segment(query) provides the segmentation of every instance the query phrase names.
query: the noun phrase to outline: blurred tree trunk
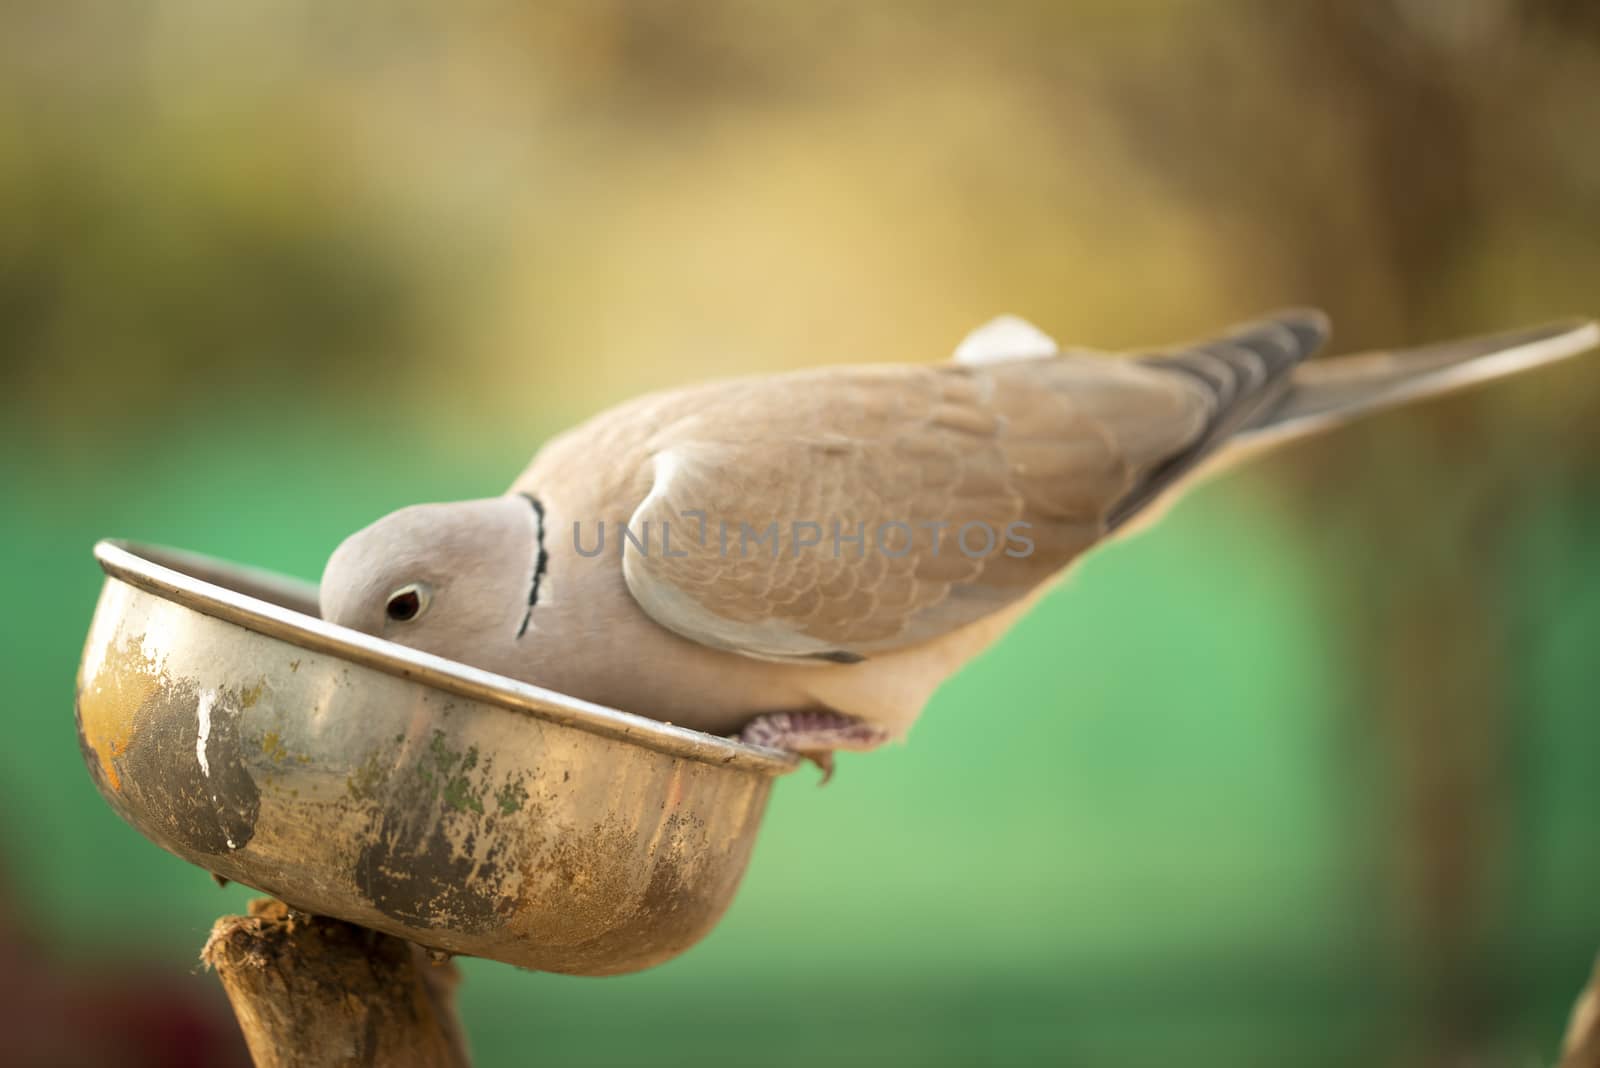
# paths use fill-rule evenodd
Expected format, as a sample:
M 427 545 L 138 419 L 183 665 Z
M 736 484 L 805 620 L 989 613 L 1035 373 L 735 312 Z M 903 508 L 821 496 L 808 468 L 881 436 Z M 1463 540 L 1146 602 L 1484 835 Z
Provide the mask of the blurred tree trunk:
M 1368 646 L 1360 660 L 1378 667 L 1370 729 L 1391 782 L 1386 798 L 1395 811 L 1386 852 L 1400 907 L 1418 1012 L 1408 1064 L 1457 1065 L 1492 1044 L 1511 992 L 1483 963 L 1487 916 L 1505 840 L 1498 823 L 1505 804 L 1498 755 L 1505 750 L 1507 708 L 1504 653 L 1497 635 L 1493 568 L 1476 568 L 1506 517 L 1494 507 L 1493 474 L 1458 480 L 1453 497 L 1436 481 L 1429 494 L 1418 493 L 1417 478 L 1452 469 L 1451 454 L 1471 455 L 1479 414 L 1470 402 L 1436 407 L 1430 419 L 1328 454 L 1322 485 L 1360 486 L 1351 502 L 1370 522 L 1346 530 L 1370 565 L 1358 570 L 1383 584 L 1359 592 L 1370 603 L 1351 617 L 1381 613 L 1381 625 L 1362 629 Z M 1462 330 L 1473 317 L 1460 278 L 1487 219 L 1474 96 L 1482 74 L 1471 57 L 1428 37 L 1386 3 L 1277 4 L 1262 0 L 1262 22 L 1281 36 L 1279 46 L 1350 136 L 1352 194 L 1366 206 L 1380 286 L 1351 274 L 1348 260 L 1315 283 L 1335 308 L 1352 307 L 1354 319 L 1392 346 Z M 1324 238 L 1313 215 L 1297 222 L 1310 259 Z M 1440 553 L 1438 546 L 1473 542 L 1467 551 Z M 1286 181 L 1304 181 L 1303 170 L 1285 169 Z

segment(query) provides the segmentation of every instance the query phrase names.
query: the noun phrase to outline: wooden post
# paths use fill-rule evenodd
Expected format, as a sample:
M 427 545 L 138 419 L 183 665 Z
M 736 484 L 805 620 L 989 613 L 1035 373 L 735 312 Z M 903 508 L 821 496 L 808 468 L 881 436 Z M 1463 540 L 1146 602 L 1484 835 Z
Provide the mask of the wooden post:
M 251 901 L 248 916 L 229 916 L 218 919 L 200 956 L 204 964 L 216 970 L 242 1028 L 250 1052 L 258 1068 L 321 1068 L 325 1066 L 394 1066 L 398 1068 L 468 1068 L 466 1045 L 454 1009 L 454 991 L 460 976 L 452 962 L 432 962 L 426 950 L 403 940 L 342 921 L 298 913 L 271 898 Z
M 1600 1068 L 1600 960 L 1598 962 L 1586 988 L 1581 992 L 1572 1010 L 1562 1048 L 1559 1068 Z

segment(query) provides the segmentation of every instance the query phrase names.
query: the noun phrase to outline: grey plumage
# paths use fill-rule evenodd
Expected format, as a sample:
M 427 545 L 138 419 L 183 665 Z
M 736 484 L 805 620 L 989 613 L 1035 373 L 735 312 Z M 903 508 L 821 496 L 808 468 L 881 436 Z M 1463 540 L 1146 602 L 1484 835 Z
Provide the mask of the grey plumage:
M 1321 313 L 1291 310 L 1210 341 L 1124 360 L 1078 350 L 1058 354 L 1048 336 L 1018 319 L 1001 319 L 968 337 L 950 364 L 834 368 L 720 382 L 645 396 L 604 413 L 548 443 L 503 498 L 404 509 L 351 536 L 331 557 L 323 581 L 323 613 L 334 621 L 593 701 L 719 733 L 748 728 L 750 737 L 820 756 L 904 735 L 941 682 L 1005 631 L 1070 563 L 1105 538 L 1148 522 L 1191 480 L 1257 450 L 1345 422 L 1371 410 L 1569 356 L 1596 344 L 1595 324 L 1575 323 L 1403 353 L 1304 362 L 1327 335 Z M 965 541 L 939 549 L 939 532 L 981 528 L 1007 534 L 1006 547 L 973 554 Z M 871 551 L 827 551 L 822 528 L 875 530 Z M 1028 551 L 1009 551 L 1020 529 Z M 611 540 L 594 552 L 602 524 Z

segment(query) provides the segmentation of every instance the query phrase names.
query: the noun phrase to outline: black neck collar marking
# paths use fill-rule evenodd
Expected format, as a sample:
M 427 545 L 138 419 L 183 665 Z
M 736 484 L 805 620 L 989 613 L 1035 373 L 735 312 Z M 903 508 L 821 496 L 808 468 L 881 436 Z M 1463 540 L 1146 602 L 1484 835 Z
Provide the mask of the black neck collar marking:
M 536 556 L 527 604 L 527 610 L 516 636 L 520 638 L 525 634 L 530 623 L 533 609 L 537 602 L 541 581 L 546 573 L 548 558 L 544 542 L 544 507 L 538 499 L 529 494 L 519 494 L 530 503 L 535 516 L 536 532 Z

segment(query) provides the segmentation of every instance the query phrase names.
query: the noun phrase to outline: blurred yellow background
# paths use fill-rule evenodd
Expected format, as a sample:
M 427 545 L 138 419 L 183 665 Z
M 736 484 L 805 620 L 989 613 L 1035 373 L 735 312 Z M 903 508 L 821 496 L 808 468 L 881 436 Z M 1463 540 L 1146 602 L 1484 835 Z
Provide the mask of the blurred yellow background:
M 0 932 L 8 948 L 0 1036 L 9 1063 L 175 1063 L 174 1026 L 150 1038 L 149 1019 L 191 1002 L 213 1064 L 237 1054 L 225 1009 L 192 963 L 212 919 L 244 902 L 122 826 L 95 795 L 72 742 L 72 677 L 100 578 L 88 550 L 99 535 L 160 541 L 312 577 L 341 536 L 400 504 L 499 492 L 549 433 L 639 391 L 698 378 L 851 361 L 935 361 L 992 314 L 1021 313 L 1070 344 L 1160 345 L 1287 303 L 1316 303 L 1334 316 L 1337 351 L 1420 342 L 1600 309 L 1600 7 L 1586 0 L 1084 0 L 1072 4 L 641 2 L 312 4 L 0 0 L 0 537 L 12 583 L 0 631 L 13 724 L 0 756 Z M 578 981 L 467 961 L 463 1009 L 480 1064 L 1531 1065 L 1551 1061 L 1564 1015 L 1600 942 L 1600 455 L 1600 355 L 1307 441 L 1193 494 L 1157 530 L 1098 555 L 1012 635 L 942 692 L 906 747 L 845 760 L 825 792 L 799 774 L 780 786 L 745 886 L 722 928 L 683 959 L 634 978 Z M 170 1000 L 130 1012 L 124 992 L 162 985 Z

